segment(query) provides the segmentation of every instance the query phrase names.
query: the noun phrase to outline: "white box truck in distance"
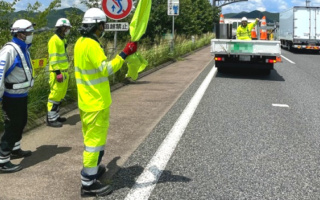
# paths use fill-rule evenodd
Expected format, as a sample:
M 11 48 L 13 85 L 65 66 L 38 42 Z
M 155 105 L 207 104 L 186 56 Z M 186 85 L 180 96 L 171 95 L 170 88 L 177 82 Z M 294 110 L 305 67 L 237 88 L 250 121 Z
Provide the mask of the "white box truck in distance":
M 312 7 L 296 6 L 280 13 L 279 18 L 279 38 L 281 42 L 281 46 L 288 49 L 290 52 L 294 49 L 307 49 L 312 50 L 318 52 L 320 51 L 320 7 Z

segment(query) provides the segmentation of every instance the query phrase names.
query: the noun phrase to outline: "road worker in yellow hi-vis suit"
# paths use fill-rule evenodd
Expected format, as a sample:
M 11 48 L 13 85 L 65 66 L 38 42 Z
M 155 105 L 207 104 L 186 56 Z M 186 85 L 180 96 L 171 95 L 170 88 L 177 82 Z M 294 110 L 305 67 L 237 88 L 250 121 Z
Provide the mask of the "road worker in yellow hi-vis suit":
M 126 57 L 136 52 L 137 46 L 137 42 L 129 42 L 120 54 L 118 54 L 112 61 L 107 61 L 104 51 L 101 47 L 98 38 L 102 37 L 105 29 L 106 17 L 103 11 L 97 8 L 91 8 L 85 13 L 80 31 L 82 36 L 77 41 L 74 48 L 74 57 L 75 75 L 78 93 L 78 103 L 82 125 L 82 129 L 85 148 L 83 154 L 83 168 L 81 172 L 81 196 L 91 195 L 96 196 L 102 196 L 112 192 L 112 187 L 104 183 L 100 183 L 97 179 L 102 176 L 106 169 L 104 165 L 100 164 L 104 152 L 109 124 L 109 108 L 112 102 L 111 97 L 109 81 L 108 77 L 118 71 L 122 66 Z
M 70 32 L 71 25 L 68 19 L 60 18 L 56 23 L 56 34 L 52 36 L 48 43 L 49 63 L 49 67 L 50 75 L 49 79 L 50 89 L 50 93 L 48 98 L 48 102 L 47 106 L 48 110 L 47 119 L 47 125 L 53 127 L 62 127 L 64 121 L 67 119 L 60 117 L 59 112 L 61 101 L 65 96 L 67 91 L 69 78 L 68 70 L 69 66 L 69 62 L 67 52 L 66 50 L 67 46 L 67 42 L 65 38 Z

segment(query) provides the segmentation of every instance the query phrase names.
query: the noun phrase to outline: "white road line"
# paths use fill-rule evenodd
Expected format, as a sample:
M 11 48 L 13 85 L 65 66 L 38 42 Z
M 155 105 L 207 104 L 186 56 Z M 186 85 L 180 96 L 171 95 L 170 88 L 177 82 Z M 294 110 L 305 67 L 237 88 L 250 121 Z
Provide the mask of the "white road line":
M 290 107 L 286 104 L 272 104 L 272 106 L 277 107 L 285 107 L 289 108 Z
M 202 83 L 178 119 L 175 123 L 170 131 L 142 173 L 124 200 L 147 200 L 158 181 L 158 180 L 166 166 L 172 155 L 184 132 L 196 109 L 204 94 L 206 90 L 216 73 L 218 69 L 213 66 L 210 72 Z
M 280 56 L 282 57 L 288 61 L 293 64 L 296 64 L 294 62 L 282 55 Z

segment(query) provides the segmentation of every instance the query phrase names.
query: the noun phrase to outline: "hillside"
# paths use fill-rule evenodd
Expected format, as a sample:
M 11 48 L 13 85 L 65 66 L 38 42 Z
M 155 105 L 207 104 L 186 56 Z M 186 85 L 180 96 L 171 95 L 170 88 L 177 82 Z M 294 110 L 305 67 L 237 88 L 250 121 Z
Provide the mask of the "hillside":
M 262 18 L 262 16 L 266 16 L 267 22 L 278 22 L 279 20 L 279 13 L 274 13 L 266 12 L 268 11 L 263 12 L 256 10 L 251 12 L 232 13 L 224 14 L 224 17 L 227 18 L 241 18 L 245 16 L 245 17 L 250 18 Z
M 76 8 L 64 8 L 66 9 L 62 9 L 50 11 L 50 12 L 47 17 L 48 22 L 47 27 L 53 28 L 55 25 L 56 21 L 60 18 L 65 18 L 67 12 L 71 12 L 74 9 L 76 9 L 76 11 L 79 15 L 83 15 L 85 13 L 81 10 Z M 26 11 L 20 11 L 12 13 L 11 13 L 9 17 L 11 21 L 12 20 L 13 21 L 24 16 L 28 14 L 28 12 Z M 31 13 L 31 17 L 32 17 L 38 14 L 36 13 Z

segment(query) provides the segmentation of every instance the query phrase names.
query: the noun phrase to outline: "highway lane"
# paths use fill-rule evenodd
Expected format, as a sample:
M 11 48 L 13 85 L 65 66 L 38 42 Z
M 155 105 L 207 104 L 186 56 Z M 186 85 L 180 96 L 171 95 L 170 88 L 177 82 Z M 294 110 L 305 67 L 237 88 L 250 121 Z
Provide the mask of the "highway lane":
M 283 59 L 283 63 L 277 64 L 269 77 L 255 72 L 245 71 L 218 73 L 210 83 L 201 101 L 191 119 L 180 141 L 151 193 L 149 199 L 318 199 L 320 195 L 319 149 L 320 137 L 320 93 L 319 89 L 320 81 L 320 55 L 316 55 L 293 53 L 282 50 L 283 55 L 291 61 Z M 185 108 L 213 66 L 209 65 L 174 105 L 130 158 L 119 172 L 113 177 L 114 193 L 104 199 L 124 199 L 128 194 L 162 142 Z M 152 183 L 139 184 L 141 188 L 148 188 Z

